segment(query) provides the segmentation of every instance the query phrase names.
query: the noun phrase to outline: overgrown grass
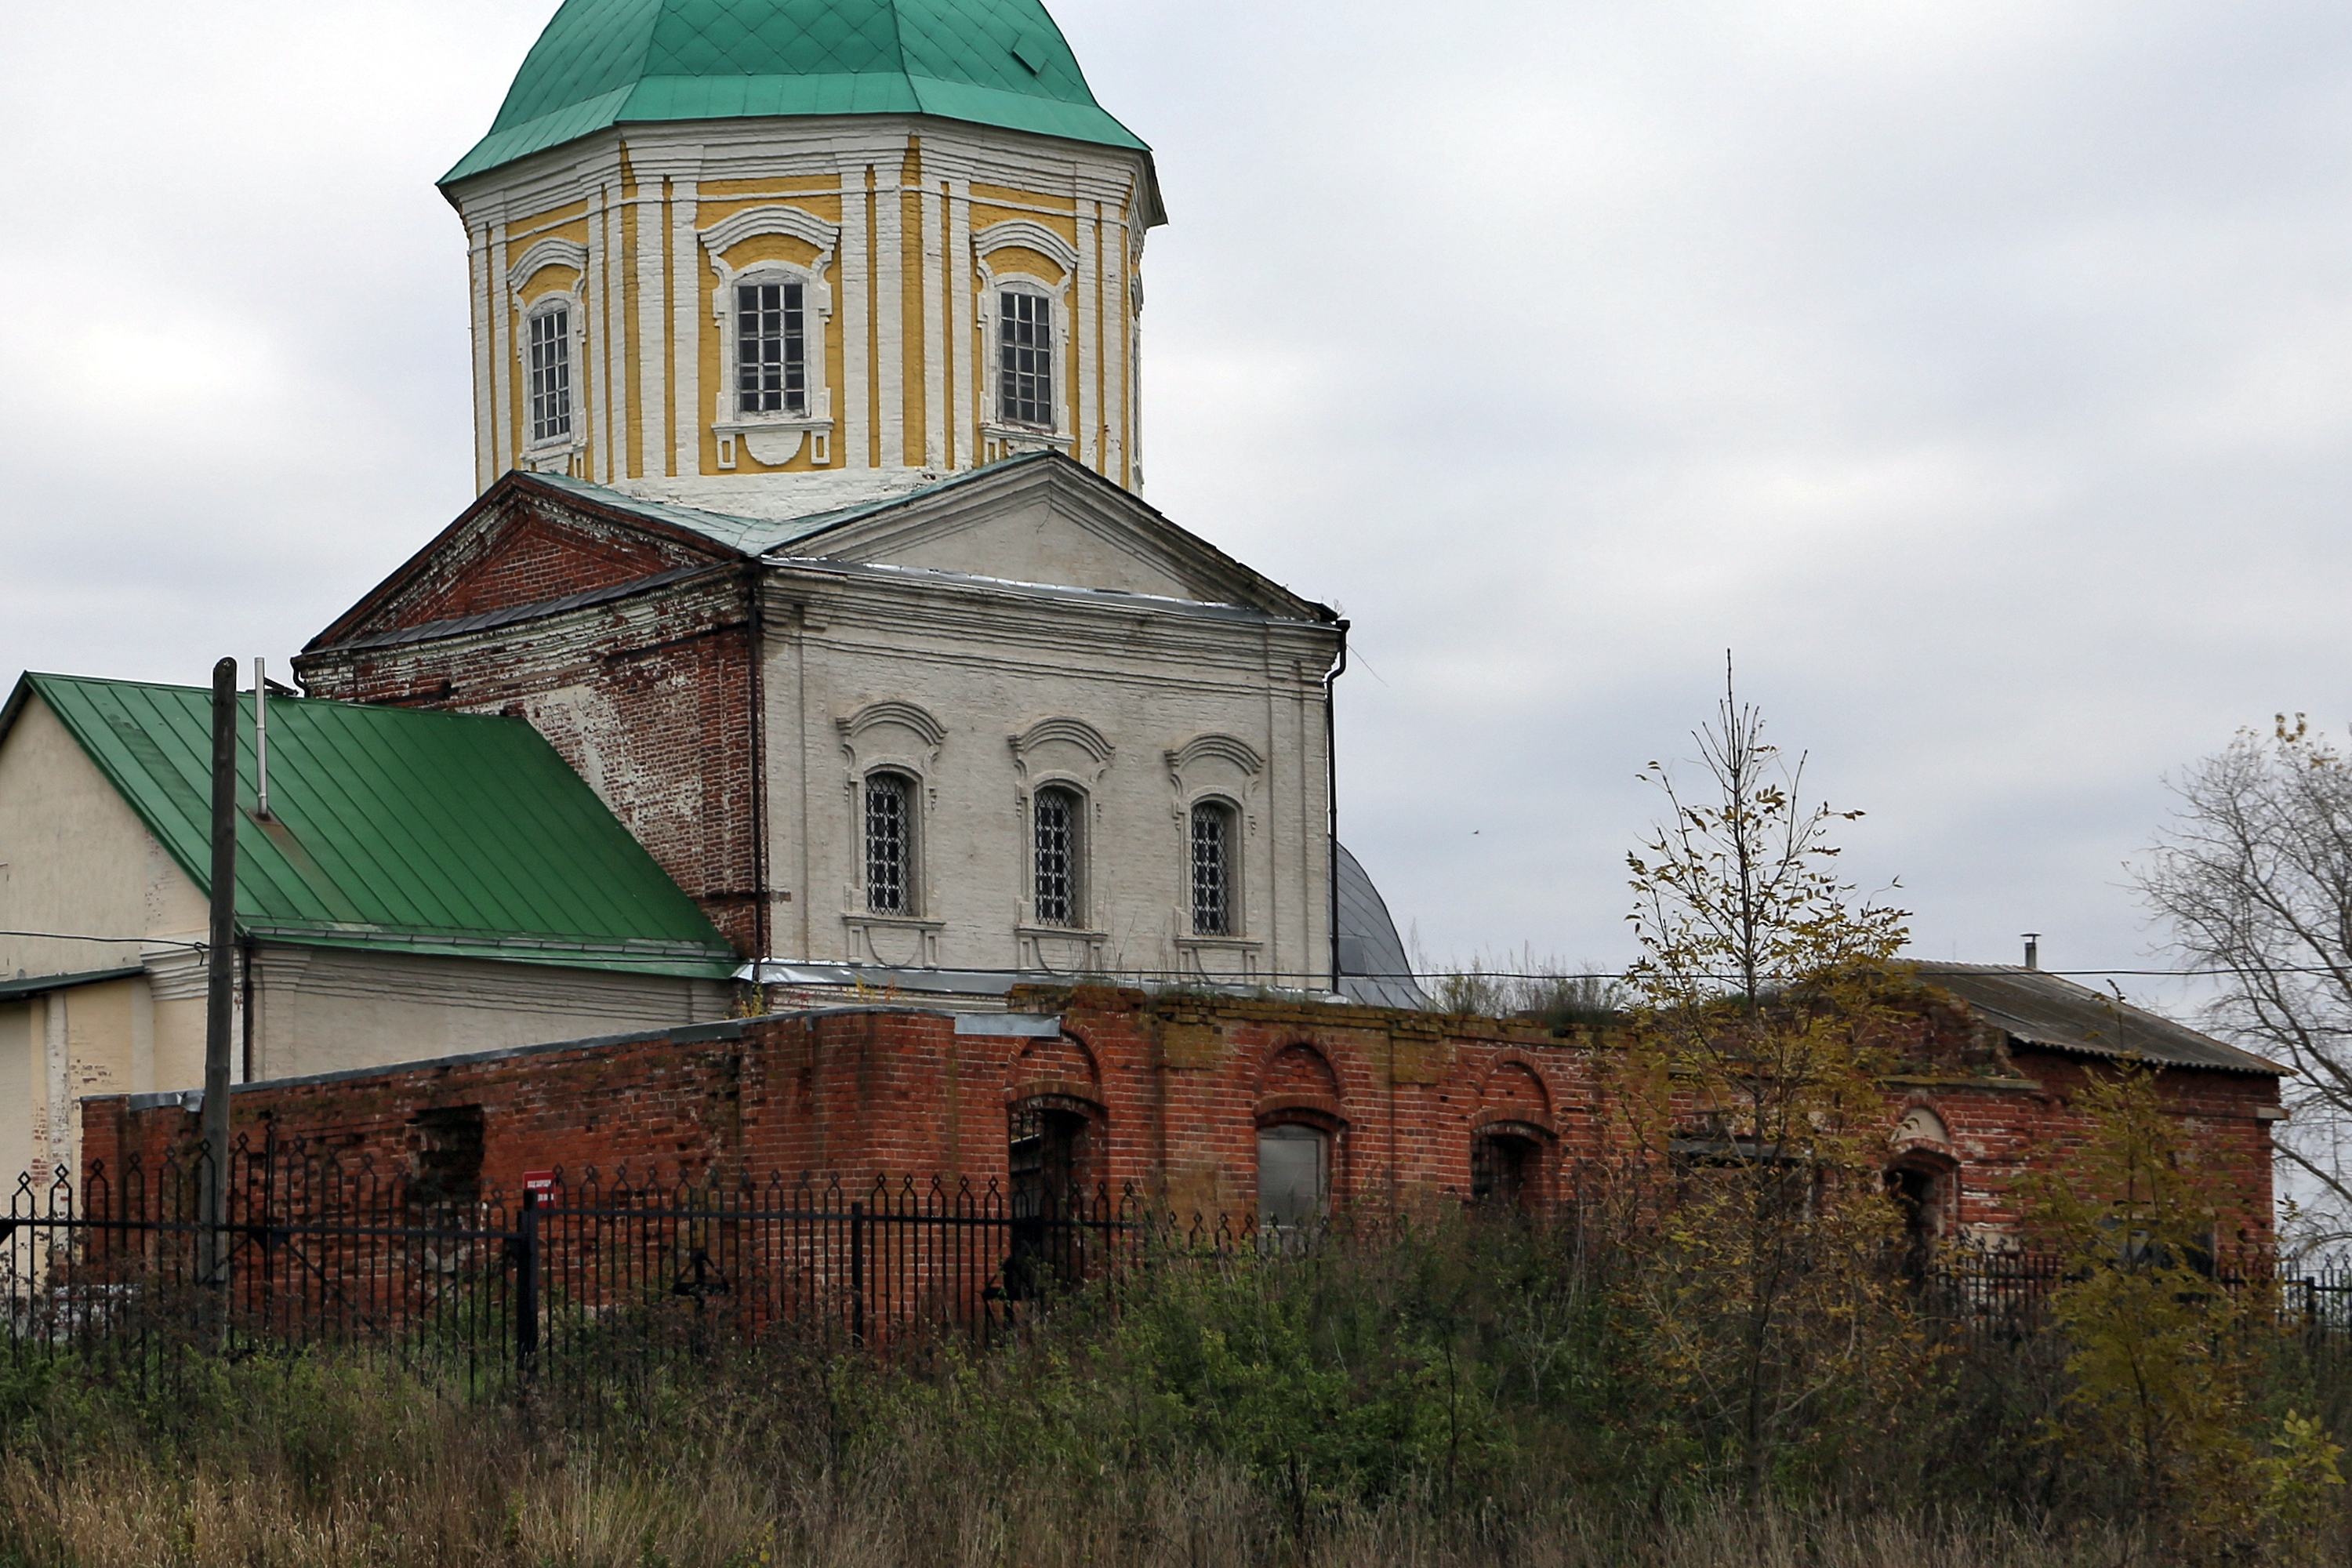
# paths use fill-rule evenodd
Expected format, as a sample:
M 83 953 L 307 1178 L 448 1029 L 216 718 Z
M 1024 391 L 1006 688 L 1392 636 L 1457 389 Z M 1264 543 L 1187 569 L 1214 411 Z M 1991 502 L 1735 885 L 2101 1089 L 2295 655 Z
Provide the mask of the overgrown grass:
M 517 1568 L 716 1568 L 719 1565 L 1437 1564 L 2037 1568 L 2164 1561 L 2109 1477 L 2087 1472 L 2044 1436 L 2065 1383 L 2059 1355 L 2046 1342 L 1922 1355 L 1913 1381 L 1844 1407 L 1847 1426 L 1789 1454 L 1769 1500 L 1731 1502 L 1706 1435 L 1654 1386 L 1611 1311 L 1608 1268 L 1568 1233 L 1461 1221 L 1300 1257 L 1216 1262 L 1175 1259 L 1065 1303 L 1012 1344 L 981 1354 L 941 1344 L 885 1363 L 808 1348 L 635 1378 L 555 1380 L 521 1405 L 457 1402 L 415 1377 L 322 1354 L 197 1364 L 171 1396 L 146 1398 L 54 1363 L 0 1377 L 0 1563 L 513 1565 Z M 2280 1353 L 2262 1394 L 2266 1406 L 2347 1415 L 2340 1369 Z M 2347 1540 L 2338 1521 L 2295 1538 L 2242 1542 L 2243 1561 L 2343 1561 Z

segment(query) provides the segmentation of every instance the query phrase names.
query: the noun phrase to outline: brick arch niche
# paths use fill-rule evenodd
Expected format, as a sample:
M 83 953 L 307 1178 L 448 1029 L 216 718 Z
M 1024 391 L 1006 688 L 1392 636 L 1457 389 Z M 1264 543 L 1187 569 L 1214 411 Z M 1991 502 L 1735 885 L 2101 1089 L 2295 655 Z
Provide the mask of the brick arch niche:
M 1083 1040 L 1066 1033 L 1033 1039 L 1009 1068 L 1005 1092 L 1010 1210 L 1014 1218 L 1062 1218 L 1089 1213 L 1102 1201 L 1109 1167 L 1109 1128 L 1097 1059 Z
M 1474 1203 L 1507 1209 L 1533 1209 L 1550 1200 L 1558 1138 L 1549 1087 L 1531 1063 L 1515 1052 L 1496 1062 L 1480 1089 L 1470 1143 L 1470 1195 Z
M 1959 1165 L 1948 1125 L 1937 1108 L 1916 1100 L 1907 1107 L 1890 1137 L 1891 1154 L 1884 1173 L 1885 1192 L 1899 1210 L 1905 1232 L 1906 1268 L 1915 1273 L 1926 1269 L 1936 1248 L 1957 1235 Z

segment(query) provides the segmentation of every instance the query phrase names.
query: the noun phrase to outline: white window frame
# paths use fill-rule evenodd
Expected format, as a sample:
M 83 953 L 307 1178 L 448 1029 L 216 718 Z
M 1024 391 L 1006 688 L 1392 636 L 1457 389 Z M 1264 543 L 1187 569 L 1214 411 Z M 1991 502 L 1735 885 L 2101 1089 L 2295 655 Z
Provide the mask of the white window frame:
M 520 348 L 524 450 L 530 454 L 569 449 L 582 443 L 585 401 L 573 375 L 581 363 L 583 336 L 578 328 L 580 314 L 576 292 L 550 293 L 532 301 L 523 313 Z M 538 366 L 532 361 L 540 345 L 540 323 L 561 312 L 564 316 L 563 330 L 553 341 L 561 343 L 563 351 L 563 428 L 545 436 L 538 434 L 539 414 Z
M 1210 942 L 1248 940 L 1247 902 L 1244 895 L 1243 840 L 1246 816 L 1240 803 L 1220 793 L 1206 793 L 1193 799 L 1186 809 L 1184 822 L 1184 900 L 1181 929 L 1189 940 Z M 1216 812 L 1223 818 L 1225 837 L 1223 868 L 1224 902 L 1223 931 L 1204 931 L 1200 929 L 1197 871 L 1197 824 L 1203 811 Z
M 1025 869 L 1028 896 L 1027 922 L 1043 931 L 1085 933 L 1095 930 L 1090 852 L 1095 835 L 1092 831 L 1093 805 L 1089 793 L 1075 780 L 1048 775 L 1028 791 Z M 1067 920 L 1047 921 L 1040 902 L 1039 884 L 1041 849 L 1037 823 L 1039 806 L 1048 792 L 1067 798 L 1071 811 L 1068 879 L 1071 883 Z
M 856 820 L 857 883 L 862 894 L 863 911 L 872 917 L 887 920 L 921 920 L 924 912 L 923 845 L 924 841 L 924 780 L 901 764 L 887 763 L 873 767 L 860 776 Z M 887 910 L 875 908 L 871 869 L 873 859 L 869 795 L 879 778 L 894 779 L 904 791 L 900 876 L 900 907 Z
M 993 223 L 972 237 L 979 287 L 975 304 L 982 331 L 981 436 L 983 464 L 1024 452 L 1048 448 L 1069 454 L 1074 446 L 1074 396 L 1081 372 L 1073 358 L 1074 327 L 1071 296 L 1080 258 L 1076 247 L 1056 231 L 1036 219 L 1020 218 Z M 1051 427 L 1012 423 L 1003 418 L 1001 293 L 1027 293 L 1047 300 L 1053 308 L 1052 343 L 1055 376 L 1049 405 L 1054 416 Z M 993 253 L 1015 247 L 1043 256 L 1061 272 L 1058 281 L 1041 278 L 1030 271 L 997 270 L 988 259 Z

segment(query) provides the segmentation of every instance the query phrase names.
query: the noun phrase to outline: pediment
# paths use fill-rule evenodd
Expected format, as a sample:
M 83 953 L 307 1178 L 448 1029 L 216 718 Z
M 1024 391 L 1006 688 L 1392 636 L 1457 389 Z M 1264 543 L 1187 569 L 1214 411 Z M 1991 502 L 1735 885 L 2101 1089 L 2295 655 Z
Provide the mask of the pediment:
M 1067 459 L 1054 456 L 1007 463 L 808 536 L 775 552 L 861 563 L 916 567 L 1024 583 L 1242 605 L 1289 619 L 1328 619 L 1329 612 L 1262 576 L 1170 521 L 1140 500 Z
M 683 568 L 717 563 L 738 556 L 724 546 L 625 512 L 588 503 L 522 474 L 510 474 L 309 645 L 319 648 L 423 626 L 525 606 L 627 584 Z

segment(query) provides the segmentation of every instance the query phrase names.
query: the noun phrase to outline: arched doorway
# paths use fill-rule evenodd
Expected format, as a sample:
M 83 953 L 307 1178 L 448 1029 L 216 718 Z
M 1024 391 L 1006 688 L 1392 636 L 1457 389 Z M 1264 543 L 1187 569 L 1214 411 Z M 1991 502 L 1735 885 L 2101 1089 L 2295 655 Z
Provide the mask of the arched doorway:
M 1008 1105 L 1008 1135 L 1010 1252 L 1002 1268 L 1005 1296 L 1016 1300 L 1034 1297 L 1053 1286 L 1074 1284 L 1087 1274 L 1087 1220 L 1103 1218 L 1107 1201 L 1097 1191 L 1102 1143 L 1100 1108 L 1071 1095 L 1035 1095 Z

